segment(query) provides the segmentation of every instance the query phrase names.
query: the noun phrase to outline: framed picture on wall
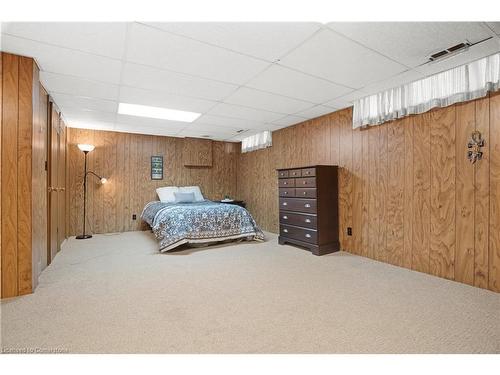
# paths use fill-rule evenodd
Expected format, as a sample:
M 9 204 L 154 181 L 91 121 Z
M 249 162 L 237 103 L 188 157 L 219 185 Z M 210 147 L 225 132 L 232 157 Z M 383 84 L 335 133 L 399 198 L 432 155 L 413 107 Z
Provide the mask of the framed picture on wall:
M 162 180 L 163 178 L 163 156 L 152 156 L 151 159 L 151 179 L 154 180 Z

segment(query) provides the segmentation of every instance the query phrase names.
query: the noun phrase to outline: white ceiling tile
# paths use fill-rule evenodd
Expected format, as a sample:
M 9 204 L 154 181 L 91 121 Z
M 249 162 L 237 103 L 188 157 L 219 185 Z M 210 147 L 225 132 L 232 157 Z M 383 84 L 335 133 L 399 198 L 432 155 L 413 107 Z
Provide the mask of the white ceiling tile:
M 281 126 L 289 126 L 297 124 L 302 122 L 306 120 L 306 118 L 301 117 L 293 115 L 288 115 L 286 116 L 273 122 L 274 125 Z M 333 111 L 333 108 L 329 108 L 330 111 Z
M 136 23 L 131 28 L 127 54 L 127 61 L 163 68 L 230 83 L 242 84 L 264 69 L 269 64 L 259 60 L 245 56 L 187 38 L 178 36 Z
M 126 63 L 124 66 L 122 78 L 122 84 L 135 87 L 154 90 L 167 92 L 176 95 L 187 96 L 207 99 L 212 100 L 221 100 L 226 97 L 235 90 L 238 86 L 190 76 L 136 64 Z
M 226 138 L 231 137 L 237 134 L 237 130 L 233 130 L 229 128 L 212 125 L 192 123 L 185 127 L 179 134 L 185 136 L 195 136 L 200 137 L 204 135 L 208 135 L 221 137 Z
M 280 118 L 283 117 L 284 114 L 277 113 L 259 110 L 241 106 L 224 103 L 220 103 L 208 112 L 209 115 L 213 115 L 227 117 L 231 117 L 258 122 L 271 122 Z
M 375 82 L 406 70 L 404 66 L 394 62 L 340 35 L 328 30 L 323 30 L 315 35 L 310 39 L 281 60 L 281 64 L 352 88 L 359 88 L 369 83 Z
M 29 39 L 62 47 L 74 49 L 120 59 L 122 58 L 125 49 L 126 29 L 126 23 L 120 22 L 23 22 L 8 22 L 2 24 L 2 33 Z
M 163 92 L 142 89 L 125 86 L 123 86 L 120 91 L 120 102 L 168 108 L 172 109 L 202 113 L 207 111 L 217 104 L 217 102 L 194 98 L 185 97 Z
M 55 102 L 61 109 L 70 108 L 75 108 L 81 110 L 87 110 L 117 113 L 118 103 L 115 101 L 111 101 L 107 100 L 76 96 L 58 93 L 50 93 Z
M 346 108 L 352 106 L 353 101 L 366 96 L 369 95 L 363 91 L 359 90 L 357 90 L 348 94 L 334 99 L 328 102 L 324 103 L 324 105 L 331 107 L 334 109 L 341 109 Z
M 119 83 L 121 65 L 120 61 L 112 59 L 52 46 L 20 38 L 2 34 L 1 37 L 3 51 L 25 56 L 34 57 L 42 70 L 60 74 L 63 74 L 110 83 Z
M 174 121 L 159 119 L 142 117 L 125 115 L 121 114 L 116 114 L 116 123 L 118 124 L 142 127 L 161 128 L 166 128 L 176 130 L 178 131 L 190 124 L 186 122 Z
M 114 123 L 116 118 L 116 113 L 97 111 L 84 110 L 79 108 L 69 107 L 68 108 L 64 107 L 60 107 L 62 113 L 65 118 L 70 118 L 75 120 L 79 120 L 83 122 L 95 122 Z
M 113 122 L 91 121 L 87 121 L 76 118 L 64 116 L 65 123 L 68 127 L 73 128 L 91 129 L 111 131 L 115 130 L 115 125 Z
M 414 69 L 428 76 L 434 74 L 462 65 L 498 52 L 500 51 L 500 38 L 494 38 L 485 42 L 469 48 L 468 51 L 458 54 L 446 59 L 440 60 L 420 66 Z
M 307 117 L 305 118 L 310 119 L 318 117 L 335 111 L 335 110 L 330 107 L 319 105 L 318 105 L 307 109 L 303 111 L 297 112 L 297 115 L 300 116 Z
M 343 22 L 327 24 L 330 28 L 409 67 L 414 67 L 426 62 L 429 55 L 465 41 L 476 42 L 490 36 L 486 29 L 478 22 L 357 22 L 353 23 Z
M 94 98 L 110 100 L 118 100 L 119 85 L 109 84 L 79 78 L 42 71 L 40 73 L 40 80 L 45 89 L 51 93 L 58 93 L 69 94 L 77 96 L 93 97 Z
M 227 127 L 238 130 L 241 129 L 265 129 L 270 125 L 266 123 L 250 120 L 241 119 L 229 117 L 225 117 L 212 115 L 208 114 L 204 114 L 194 121 L 194 123 L 209 124 L 225 127 Z
M 311 103 L 298 100 L 253 89 L 244 87 L 241 87 L 231 95 L 225 99 L 226 103 L 253 107 L 254 108 L 261 109 L 274 112 L 287 114 L 297 112 L 311 106 Z
M 246 86 L 307 101 L 318 104 L 333 98 L 346 94 L 352 90 L 346 87 L 335 84 L 325 80 L 321 79 L 277 65 L 273 65 L 265 71 L 250 81 Z
M 169 128 L 165 127 L 143 126 L 137 124 L 133 125 L 120 123 L 116 123 L 115 127 L 115 131 L 129 133 L 164 136 L 175 136 L 179 133 L 182 128 L 171 127 Z
M 413 70 L 407 71 L 382 81 L 365 86 L 362 90 L 366 95 L 370 95 L 374 94 L 390 89 L 424 78 L 423 74 L 417 71 Z
M 495 33 L 500 36 L 500 22 L 487 22 L 487 24 L 491 30 Z
M 163 30 L 182 35 L 222 47 L 260 58 L 270 61 L 274 61 L 279 58 L 306 39 L 320 28 L 322 24 L 309 22 L 215 22 L 205 23 L 185 22 L 173 23 L 150 23 Z

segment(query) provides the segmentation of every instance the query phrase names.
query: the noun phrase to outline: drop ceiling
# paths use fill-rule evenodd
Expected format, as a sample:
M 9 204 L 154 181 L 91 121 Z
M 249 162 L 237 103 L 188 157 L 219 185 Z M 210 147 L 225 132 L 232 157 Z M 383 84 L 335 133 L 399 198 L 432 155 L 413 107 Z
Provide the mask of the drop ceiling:
M 116 131 L 184 137 L 209 137 L 216 140 L 238 141 L 245 137 L 264 130 L 274 130 L 350 106 L 356 99 L 442 71 L 500 51 L 500 23 L 483 22 L 453 23 L 382 22 L 350 23 L 135 23 L 2 23 L 0 50 L 36 58 L 41 70 L 41 81 L 63 114 L 68 126 Z M 202 113 L 200 117 L 191 123 L 142 118 L 116 114 L 119 101 Z M 440 62 L 426 64 L 428 55 L 466 40 L 474 43 L 487 38 L 491 39 L 471 48 L 466 52 Z

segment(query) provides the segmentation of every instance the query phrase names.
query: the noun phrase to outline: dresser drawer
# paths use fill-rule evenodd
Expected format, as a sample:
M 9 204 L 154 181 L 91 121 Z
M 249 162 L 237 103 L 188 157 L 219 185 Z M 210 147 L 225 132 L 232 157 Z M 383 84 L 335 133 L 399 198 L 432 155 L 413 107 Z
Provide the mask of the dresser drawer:
M 279 196 L 282 197 L 294 197 L 295 195 L 295 188 L 279 188 Z
M 279 179 L 279 187 L 295 187 L 295 179 L 291 178 L 293 179 Z
M 316 176 L 316 168 L 304 168 L 301 173 L 301 177 L 311 177 Z
M 312 215 L 301 214 L 284 211 L 280 211 L 280 224 L 285 224 L 315 229 L 317 228 L 317 217 Z
M 316 187 L 316 178 L 314 177 L 306 177 L 304 178 L 297 178 L 295 181 L 295 185 L 293 186 L 300 187 Z
M 296 197 L 311 198 L 316 198 L 317 194 L 316 192 L 316 188 L 296 188 L 295 191 L 295 195 Z
M 279 198 L 280 209 L 285 210 L 295 211 L 309 213 L 316 213 L 317 209 L 317 203 L 315 199 L 311 199 L 289 198 Z
M 278 178 L 288 178 L 289 176 L 289 175 L 288 171 L 278 171 Z
M 293 169 L 295 170 L 290 170 L 288 171 L 289 175 L 289 177 L 301 177 L 301 171 L 303 170 L 299 169 Z
M 309 229 L 302 228 L 286 225 L 280 224 L 280 236 L 282 236 L 310 243 L 317 244 L 317 231 Z

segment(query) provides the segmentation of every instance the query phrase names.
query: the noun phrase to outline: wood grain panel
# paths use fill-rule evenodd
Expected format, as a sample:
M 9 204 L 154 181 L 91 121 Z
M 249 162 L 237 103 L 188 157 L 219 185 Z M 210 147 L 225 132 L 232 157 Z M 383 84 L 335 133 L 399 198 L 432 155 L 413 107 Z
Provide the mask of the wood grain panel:
M 497 92 L 490 97 L 490 164 L 490 217 L 489 240 L 489 289 L 500 293 L 500 93 Z
M 465 153 L 464 135 L 470 119 L 469 103 L 440 109 L 362 130 L 352 130 L 346 126 L 345 112 L 341 111 L 273 132 L 273 146 L 264 153 L 252 152 L 238 156 L 238 198 L 253 202 L 248 208 L 263 228 L 277 233 L 278 215 L 277 211 L 278 191 L 274 178 L 264 184 L 263 176 L 275 173 L 275 168 L 290 168 L 303 166 L 306 160 L 314 164 L 322 162 L 323 154 L 314 150 L 325 147 L 318 139 L 321 133 L 329 137 L 329 164 L 346 165 L 341 181 L 340 212 L 342 244 L 350 252 L 378 259 L 409 268 L 458 280 L 460 272 L 465 273 L 470 284 L 470 259 L 465 260 L 465 271 L 460 271 L 458 264 L 462 261 L 460 249 L 469 247 L 470 232 L 474 232 L 473 285 L 491 289 L 498 287 L 493 280 L 498 280 L 500 238 L 497 234 L 500 221 L 489 217 L 500 212 L 498 163 L 491 168 L 494 149 L 500 142 L 492 133 L 489 116 L 498 118 L 500 100 L 493 95 L 475 102 L 475 125 L 483 134 L 486 141 L 483 160 L 474 165 L 474 208 L 468 225 L 461 221 L 461 203 L 470 199 L 460 185 L 465 180 L 461 173 L 469 173 L 470 164 L 462 164 L 460 159 Z M 311 133 L 313 141 L 301 141 L 306 129 L 318 129 L 325 124 L 329 129 Z M 345 236 L 347 226 L 353 226 L 353 237 Z M 490 277 L 488 272 L 497 272 L 496 276 Z M 350 239 L 353 246 L 345 246 Z M 388 151 L 383 156 L 384 146 Z M 387 244 L 384 252 L 384 237 Z M 347 208 L 350 204 L 350 218 Z M 489 189 L 497 189 L 492 194 Z
M 184 138 L 183 158 L 184 166 L 208 167 L 212 166 L 212 140 L 208 139 L 190 138 Z
M 489 184 L 490 160 L 490 120 L 489 116 L 490 104 L 489 96 L 475 101 L 475 122 L 476 130 L 480 131 L 485 142 L 485 147 L 482 148 L 483 156 L 481 161 L 475 164 L 474 187 L 474 285 L 483 288 L 488 288 L 488 255 L 489 233 L 489 221 L 490 213 L 489 200 L 490 188 Z
M 211 168 L 203 167 L 184 167 L 184 139 L 168 137 L 77 129 L 70 129 L 69 134 L 68 155 L 68 191 L 69 195 L 70 227 L 68 235 L 76 235 L 82 231 L 83 193 L 82 187 L 84 154 L 76 147 L 77 143 L 91 143 L 97 147 L 89 155 L 89 169 L 107 178 L 108 182 L 102 186 L 94 176 L 88 176 L 87 220 L 89 231 L 96 233 L 105 233 L 134 230 L 143 230 L 148 229 L 139 218 L 145 203 L 157 199 L 155 189 L 161 186 L 176 185 L 174 186 L 200 185 L 203 193 L 208 199 L 222 199 L 226 194 L 236 198 L 236 168 L 240 144 L 213 141 L 214 157 Z M 159 181 L 150 179 L 150 158 L 154 155 L 164 156 L 164 179 Z M 134 213 L 137 220 L 131 219 Z
M 431 119 L 431 132 L 430 130 L 432 156 L 431 161 L 431 234 L 429 260 L 429 271 L 434 275 L 450 279 L 454 279 L 455 259 L 455 135 L 455 105 L 429 112 Z
M 377 251 L 376 259 L 387 262 L 387 203 L 388 181 L 388 157 L 387 153 L 388 145 L 388 126 L 381 126 L 379 133 L 379 146 L 378 155 L 379 159 L 378 178 L 378 198 L 379 202 L 378 206 L 379 222 L 379 227 Z
M 334 113 L 327 116 L 330 129 L 330 165 L 340 165 L 340 123 L 336 120 L 337 118 L 336 114 Z M 283 128 L 280 132 L 284 130 Z
M 368 168 L 369 172 L 368 176 L 369 186 L 369 192 L 368 215 L 369 219 L 368 232 L 368 257 L 375 259 L 377 252 L 378 242 L 379 224 L 378 203 L 379 205 L 378 194 L 378 171 L 379 163 L 378 152 L 379 126 L 375 127 L 371 127 L 365 131 L 369 134 L 368 147 L 368 159 L 369 163 Z
M 19 57 L 19 82 L 18 93 L 19 97 L 18 122 L 18 135 L 17 158 L 18 169 L 17 180 L 17 207 L 18 213 L 17 217 L 18 225 L 17 241 L 18 295 L 24 295 L 32 292 L 32 209 L 31 205 L 32 199 L 32 153 L 33 111 L 33 95 L 32 91 L 33 79 L 33 60 L 25 57 Z
M 38 74 L 38 68 L 34 67 L 33 92 L 38 91 L 38 96 L 33 100 L 34 106 L 32 165 L 32 205 L 33 227 L 32 241 L 33 289 L 36 287 L 39 275 L 47 265 L 47 176 L 45 166 L 47 151 L 47 130 L 48 96 L 46 92 L 39 83 Z
M 475 210 L 474 205 L 474 167 L 469 161 L 466 154 L 467 150 L 466 146 L 475 128 L 475 102 L 460 103 L 456 107 L 456 218 L 456 227 L 455 280 L 472 285 L 474 284 L 474 214 Z
M 346 250 L 351 250 L 353 245 L 352 236 L 347 236 L 347 228 L 353 226 L 352 215 L 352 190 L 353 188 L 352 173 L 352 112 L 350 109 L 336 112 L 337 117 L 334 121 L 338 121 L 340 129 L 339 160 L 339 199 L 340 235 L 339 237 L 341 249 Z
M 413 209 L 414 183 L 414 169 L 413 152 L 414 148 L 413 143 L 413 135 L 414 117 L 408 117 L 403 120 L 401 126 L 404 127 L 404 144 L 405 151 L 404 160 L 404 213 L 403 217 L 404 223 L 404 236 L 403 259 L 403 267 L 411 269 L 412 265 L 413 230 L 413 225 L 414 213 Z
M 47 253 L 47 228 L 46 173 L 45 169 L 47 126 L 47 95 L 41 86 L 39 80 L 39 69 L 33 59 L 1 52 L 0 57 L 0 162 L 1 193 L 0 206 L 1 291 L 2 297 L 11 297 L 31 293 L 37 283 L 38 276 L 46 265 Z
M 19 104 L 18 98 L 19 92 L 19 56 L 3 53 L 3 69 L 2 138 L 2 183 L 1 187 L 2 191 L 1 197 L 2 203 L 2 229 L 1 259 L 2 267 L 2 298 L 11 297 L 18 295 L 18 275 L 17 250 L 18 216 L 17 203 L 18 185 L 17 176 L 18 172 L 17 157 L 18 118 Z
M 363 225 L 362 221 L 363 213 L 363 198 L 364 184 L 363 175 L 362 134 L 362 130 L 358 128 L 352 132 L 353 136 L 352 161 L 353 164 L 352 169 L 352 214 L 353 230 L 352 234 L 353 238 L 353 244 L 351 248 L 352 253 L 357 254 L 362 254 L 363 234 Z
M 425 113 L 414 118 L 413 136 L 413 159 L 414 169 L 413 182 L 414 186 L 413 205 L 413 228 L 412 265 L 412 269 L 422 272 L 429 272 L 430 223 L 430 154 L 431 150 L 430 145 L 430 113 Z
M 405 169 L 405 125 L 404 120 L 401 120 L 392 122 L 387 125 L 388 131 L 387 157 L 388 169 L 387 196 L 387 241 L 386 262 L 400 266 L 404 264 L 403 260 L 404 242 L 404 195 L 405 177 L 404 173 Z
M 370 189 L 370 180 L 369 178 L 370 174 L 369 153 L 369 133 L 366 129 L 361 131 L 362 141 L 362 149 L 361 147 L 362 155 L 362 199 L 362 229 L 361 227 L 362 235 L 361 233 L 362 241 L 362 249 L 357 253 L 368 258 L 369 254 L 369 224 L 370 226 L 369 217 Z

